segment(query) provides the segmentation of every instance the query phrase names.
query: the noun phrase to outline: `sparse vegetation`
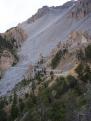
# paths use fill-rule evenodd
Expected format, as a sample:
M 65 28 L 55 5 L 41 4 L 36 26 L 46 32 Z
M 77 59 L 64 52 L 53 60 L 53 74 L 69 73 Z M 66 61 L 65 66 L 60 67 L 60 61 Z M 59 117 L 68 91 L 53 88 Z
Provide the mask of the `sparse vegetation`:
M 57 67 L 60 62 L 61 58 L 64 56 L 67 51 L 66 47 L 65 49 L 62 50 L 60 49 L 53 58 L 51 62 L 51 67 L 54 69 Z
M 76 56 L 78 60 L 82 62 L 84 61 L 88 62 L 86 61 L 91 61 L 91 45 L 89 45 L 84 49 L 84 53 L 82 49 L 81 48 L 78 52 L 77 50 Z
M 25 94 L 25 98 L 24 96 L 22 100 L 20 97 L 16 96 L 18 95 L 14 92 L 14 93 L 13 97 L 9 99 L 7 104 L 10 105 L 10 115 L 8 116 L 6 111 L 4 110 L 6 102 L 5 99 L 3 105 L 2 104 L 2 99 L 0 103 L 3 107 L 0 107 L 0 118 L 2 118 L 2 120 L 0 121 L 12 121 L 17 120 L 17 121 L 22 119 L 24 121 L 67 121 L 79 121 L 78 116 L 79 114 L 80 116 L 79 112 L 83 112 L 83 107 L 86 109 L 85 113 L 89 112 L 88 114 L 90 114 L 90 108 L 91 108 L 90 101 L 91 101 L 90 96 L 91 74 L 91 70 L 88 62 L 87 64 L 86 61 L 80 61 L 80 63 L 76 69 L 77 70 L 75 70 L 78 75 L 78 77 L 76 78 L 70 75 L 66 77 L 59 77 L 56 79 L 55 80 L 53 72 L 50 73 L 51 80 L 54 80 L 55 82 L 50 88 L 48 85 L 48 81 L 46 86 L 45 83 L 44 84 L 46 78 L 43 77 L 45 76 L 38 73 L 35 78 L 38 82 L 36 86 L 35 81 L 34 79 L 28 80 L 25 79 L 17 85 L 16 84 L 16 88 L 19 88 L 27 86 L 31 81 L 31 93 L 29 94 Z M 38 92 L 36 95 L 35 93 L 37 86 L 38 86 L 41 85 L 38 90 Z M 57 57 L 58 60 L 60 58 L 58 57 L 60 53 L 58 53 L 56 57 Z M 87 48 L 86 53 L 89 53 L 88 49 Z M 89 87 L 88 84 L 88 80 L 89 82 Z M 62 57 L 61 55 L 60 59 Z M 6 115 L 6 117 L 3 116 Z M 85 56 L 88 57 L 90 56 Z M 89 108 L 88 106 L 89 104 Z
M 8 40 L 4 37 L 0 36 L 0 57 L 1 55 L 4 50 L 8 50 L 14 57 L 15 58 L 15 62 L 12 64 L 15 65 L 18 61 L 17 50 L 15 49 L 17 49 L 14 45 L 15 40 L 14 39 L 10 40 Z
M 88 64 L 84 63 L 86 64 L 82 63 L 80 63 L 76 69 L 76 73 L 78 74 L 78 78 L 83 81 L 86 82 L 89 80 L 91 80 L 91 70 Z
M 73 119 L 76 119 L 77 115 L 76 110 L 78 113 L 80 109 L 81 111 L 82 106 L 85 106 L 86 104 L 86 100 L 84 94 L 85 93 L 79 93 L 80 83 L 77 82 L 79 81 L 72 76 L 67 76 L 66 78 L 62 77 L 56 79 L 56 84 L 54 84 L 50 89 L 48 86 L 44 86 L 44 84 L 39 90 L 38 95 L 35 95 L 35 93 L 32 93 L 26 97 L 22 99 L 21 99 L 17 96 L 15 92 L 14 93 L 13 99 L 9 102 L 11 104 L 11 108 L 10 117 L 7 117 L 6 121 L 14 121 L 15 119 L 20 120 L 23 116 L 23 121 L 30 121 L 31 118 L 31 121 L 61 121 L 59 120 L 66 121 L 73 121 Z M 35 86 L 34 91 L 36 88 Z M 86 87 L 86 85 L 83 86 Z
M 85 50 L 85 55 L 87 60 L 91 60 L 91 45 L 88 45 Z

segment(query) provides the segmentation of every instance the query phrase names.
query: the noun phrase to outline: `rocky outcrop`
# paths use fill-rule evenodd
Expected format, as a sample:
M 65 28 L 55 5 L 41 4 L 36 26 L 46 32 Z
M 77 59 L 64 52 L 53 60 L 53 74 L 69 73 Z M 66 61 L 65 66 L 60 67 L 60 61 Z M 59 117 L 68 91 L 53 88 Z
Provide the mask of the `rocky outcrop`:
M 14 63 L 17 63 L 17 61 L 12 53 L 8 50 L 3 50 L 2 54 L 1 52 L 0 55 L 0 78 L 2 78 L 2 76 L 3 76 L 5 71 L 11 67 Z
M 84 43 L 84 45 L 88 42 L 87 37 L 82 34 L 80 38 L 80 33 L 74 31 L 80 30 L 81 31 L 89 31 L 91 34 L 91 16 L 85 17 L 87 18 L 84 17 L 80 20 L 74 19 L 71 17 L 69 17 L 69 16 L 74 9 L 75 14 L 76 12 L 78 17 L 80 14 L 79 10 L 78 12 L 76 11 L 79 7 L 81 11 L 84 7 L 82 8 L 80 8 L 81 5 L 78 6 L 78 2 L 77 1 L 77 6 L 75 2 L 75 6 L 68 4 L 68 3 L 62 6 L 56 7 L 50 7 L 50 8 L 46 6 L 41 9 L 39 9 L 37 13 L 31 18 L 24 22 L 19 25 L 18 24 L 18 28 L 16 27 L 11 29 L 6 32 L 7 34 L 6 38 L 8 38 L 8 35 L 15 37 L 15 39 L 16 39 L 14 43 L 15 43 L 17 39 L 18 43 L 17 41 L 18 48 L 20 45 L 20 39 L 22 43 L 22 36 L 18 36 L 18 34 L 21 35 L 23 35 L 19 33 L 19 29 L 20 31 L 22 27 L 24 31 L 22 32 L 23 34 L 24 35 L 28 34 L 28 38 L 21 47 L 19 54 L 22 57 L 24 57 L 24 61 L 22 58 L 18 66 L 18 70 L 16 67 L 9 70 L 7 76 L 3 79 L 7 84 L 7 85 L 12 81 L 14 82 L 13 87 L 11 84 L 12 88 L 13 88 L 15 84 L 16 83 L 22 80 L 23 76 L 24 78 L 25 71 L 27 71 L 28 67 L 28 65 L 33 64 L 34 64 L 38 61 L 40 53 L 45 57 L 49 55 L 50 56 L 50 53 L 52 49 L 56 47 L 57 43 L 58 45 L 58 47 L 52 55 L 52 58 L 55 54 L 60 48 L 61 46 L 64 50 L 66 48 L 64 47 L 69 47 L 70 54 L 69 57 L 70 61 L 69 59 L 70 64 L 69 62 L 68 64 L 68 58 L 65 54 L 67 61 L 65 61 L 65 65 L 64 62 L 64 58 L 61 59 L 63 60 L 61 64 L 62 65 L 63 65 L 64 64 L 64 67 L 62 68 L 66 70 L 65 71 L 69 69 L 70 66 L 70 69 L 72 64 L 73 66 L 75 61 L 71 62 L 74 58 L 72 55 L 72 59 L 70 56 L 77 46 L 79 48 L 78 43 Z M 72 32 L 69 38 L 68 37 L 71 31 Z M 11 76 L 11 72 L 13 71 L 13 76 Z M 3 88 L 2 92 L 6 87 L 6 85 L 4 85 L 5 88 Z M 29 79 L 30 77 L 29 78 L 30 73 L 30 71 L 28 77 Z M 9 90 L 10 85 L 7 90 Z M 87 7 L 89 10 L 91 9 Z M 51 56 L 50 58 L 49 56 L 50 60 L 51 60 Z M 27 37 L 23 36 L 24 37 L 26 38 Z M 10 78 L 10 79 L 8 78 L 9 76 Z M 14 78 L 14 80 L 11 79 Z M 3 83 L 2 85 L 0 85 L 2 87 Z M 60 42 L 61 44 L 58 43 Z M 63 49 L 62 52 L 64 51 Z M 62 66 L 60 66 L 60 67 L 61 68 Z M 17 36 L 16 34 L 17 32 Z M 27 60 L 26 58 L 27 56 Z M 17 71 L 17 75 L 16 73 Z
M 36 20 L 49 13 L 54 13 L 52 12 L 60 11 L 61 12 L 63 10 L 68 8 L 72 6 L 74 2 L 70 1 L 66 3 L 62 6 L 58 6 L 54 7 L 55 6 L 52 7 L 44 6 L 37 11 L 38 12 L 26 21 L 29 23 L 37 21 Z
M 85 44 L 91 42 L 91 36 L 89 36 L 87 32 L 78 31 L 75 31 L 71 32 L 69 36 L 69 42 L 70 40 L 71 44 L 78 43 L 78 45 Z
M 44 6 L 40 9 L 39 9 L 37 13 L 27 20 L 28 24 L 29 23 L 33 22 L 40 18 L 46 14 L 50 11 L 50 8 L 48 6 Z
M 63 73 L 65 69 L 66 72 L 68 70 L 70 73 L 70 69 L 72 71 L 76 65 L 77 63 L 78 65 L 79 60 L 78 62 L 77 58 L 78 60 L 77 55 L 78 52 L 79 54 L 80 50 L 84 53 L 85 53 L 85 49 L 90 43 L 91 45 L 91 37 L 87 32 L 79 31 L 72 31 L 69 35 L 67 40 L 63 42 L 60 41 L 57 45 L 56 48 L 55 48 L 51 51 L 50 55 L 47 60 L 46 64 L 49 69 L 53 58 L 57 56 L 55 56 L 59 51 L 61 56 L 61 52 L 62 53 L 63 57 L 62 55 L 59 63 L 57 67 L 55 68 L 60 70 L 62 70 Z M 63 53 L 65 49 L 67 50 L 65 54 L 63 55 Z
M 10 67 L 11 67 L 15 60 L 13 55 L 11 54 L 12 53 L 7 50 L 4 50 L 2 54 L 1 53 L 0 64 L 0 70 L 4 71 L 8 69 Z
M 77 45 L 88 44 L 86 43 L 91 43 L 91 36 L 89 36 L 87 32 L 77 31 L 72 31 L 68 36 L 68 37 L 67 41 L 63 42 L 60 41 L 57 45 L 56 48 L 54 48 L 51 52 L 52 57 L 54 54 L 55 56 L 55 53 L 59 50 L 64 48 L 68 48 L 69 47 L 70 48 L 72 46 L 80 47 Z
M 14 46 L 19 47 L 20 47 L 23 42 L 27 39 L 27 35 L 25 31 L 21 28 L 17 26 L 17 27 L 12 28 L 6 31 L 3 35 L 7 40 L 11 40 L 11 42 L 14 38 L 15 42 L 14 40 Z
M 2 72 L 3 72 L 5 71 L 13 65 L 15 65 L 18 61 L 17 49 L 20 48 L 22 43 L 27 39 L 27 35 L 24 30 L 17 26 L 17 27 L 12 28 L 8 30 L 4 33 L 0 34 L 0 45 L 1 43 L 0 50 L 0 72 L 2 76 Z
M 75 4 L 75 6 L 73 10 L 72 11 L 71 16 L 74 18 L 80 18 L 80 19 L 84 17 L 91 12 L 91 1 L 89 0 L 78 0 Z

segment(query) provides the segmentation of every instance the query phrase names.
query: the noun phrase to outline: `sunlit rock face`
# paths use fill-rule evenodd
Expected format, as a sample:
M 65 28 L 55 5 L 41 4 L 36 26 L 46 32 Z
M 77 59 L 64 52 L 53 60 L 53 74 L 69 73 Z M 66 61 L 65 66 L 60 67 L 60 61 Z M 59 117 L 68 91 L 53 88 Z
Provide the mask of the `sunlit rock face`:
M 62 12 L 62 10 L 66 9 L 73 5 L 73 3 L 74 2 L 70 1 L 66 3 L 62 6 L 58 6 L 54 7 L 53 5 L 53 7 L 43 6 L 42 8 L 38 9 L 37 13 L 27 20 L 27 23 L 31 23 L 36 21 L 38 19 L 48 14 L 50 14 L 54 12 L 55 13 L 59 11 L 60 12 Z
M 71 40 L 74 45 L 74 42 L 76 42 L 81 45 L 82 44 L 84 44 L 91 43 L 91 36 L 85 31 L 86 32 L 82 31 L 75 31 L 71 32 L 69 36 L 69 40 Z
M 3 77 L 0 83 L 0 88 L 1 94 L 6 94 L 8 90 L 12 90 L 16 84 L 26 77 L 29 78 L 30 78 L 31 69 L 29 69 L 29 65 L 34 64 L 38 61 L 41 53 L 44 57 L 46 57 L 50 56 L 50 52 L 60 43 L 58 42 L 66 42 L 70 33 L 72 32 L 79 31 L 85 31 L 90 34 L 91 34 L 91 14 L 86 14 L 86 16 L 80 17 L 79 18 L 80 13 L 81 12 L 77 10 L 81 10 L 84 9 L 80 7 L 81 5 L 78 6 L 78 1 L 75 1 L 74 4 L 70 2 L 63 5 L 64 6 L 50 7 L 44 6 L 43 8 L 39 9 L 37 13 L 30 18 L 24 22 L 18 25 L 17 27 L 13 28 L 12 28 L 5 33 L 6 38 L 13 38 L 17 41 L 14 42 L 14 45 L 18 46 L 19 49 L 18 54 L 20 58 L 19 59 L 19 63 L 14 67 L 12 67 L 6 71 L 4 78 Z M 72 44 L 72 46 L 74 50 L 74 46 L 77 45 L 78 41 L 79 41 L 80 37 L 79 33 L 72 33 L 73 46 Z M 82 42 L 86 43 L 87 41 L 88 40 L 84 37 L 86 36 L 82 36 L 83 41 Z M 73 11 L 76 12 L 73 14 L 78 16 L 76 17 L 71 17 Z M 76 38 L 78 38 L 77 43 L 76 40 L 75 42 Z M 86 7 L 89 8 L 90 11 L 90 7 Z M 23 43 L 22 45 L 20 44 Z M 21 49 L 20 47 L 21 45 Z
M 13 28 L 12 28 L 8 30 L 4 33 L 0 34 L 4 39 L 5 37 L 6 42 L 10 41 L 8 42 L 11 43 L 13 48 L 17 49 L 20 48 L 22 43 L 27 39 L 27 35 L 25 31 L 19 27 L 18 26 Z M 6 70 L 13 65 L 14 62 L 16 61 L 12 53 L 12 51 L 11 53 L 8 49 L 7 50 L 5 46 L 5 50 L 3 47 L 3 51 L 0 55 L 0 69 L 2 70 Z
M 5 50 L 4 50 L 1 56 L 0 61 L 0 69 L 3 71 L 7 70 L 10 66 L 11 67 L 14 61 L 14 57 L 9 51 Z
M 18 47 L 20 47 L 23 42 L 27 39 L 27 35 L 25 31 L 21 28 L 17 26 L 17 27 L 12 28 L 6 31 L 3 36 L 7 38 L 7 40 L 11 40 L 14 39 L 15 40 L 14 45 Z
M 30 18 L 29 18 L 27 22 L 29 23 L 34 22 L 38 19 L 46 14 L 50 11 L 50 8 L 47 6 L 42 7 L 44 8 L 39 9 L 37 13 Z
M 91 0 L 77 0 L 75 4 L 76 7 L 73 9 L 72 13 L 72 17 L 80 19 L 88 15 L 91 11 Z

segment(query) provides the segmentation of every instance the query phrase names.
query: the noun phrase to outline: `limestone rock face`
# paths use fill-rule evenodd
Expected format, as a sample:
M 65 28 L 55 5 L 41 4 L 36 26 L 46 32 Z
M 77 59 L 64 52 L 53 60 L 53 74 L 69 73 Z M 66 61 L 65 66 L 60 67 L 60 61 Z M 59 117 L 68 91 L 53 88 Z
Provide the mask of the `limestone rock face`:
M 70 1 L 66 3 L 62 6 L 58 6 L 54 7 L 55 6 L 52 7 L 44 6 L 37 11 L 38 12 L 26 21 L 29 23 L 34 22 L 38 19 L 42 17 L 47 14 L 52 13 L 58 11 L 62 12 L 60 11 L 68 8 L 72 6 L 74 4 L 72 3 L 74 2 Z
M 10 66 L 11 67 L 14 61 L 14 57 L 8 50 L 4 50 L 2 54 L 1 53 L 0 64 L 0 70 L 3 71 L 7 70 Z
M 30 18 L 28 19 L 28 23 L 33 22 L 35 21 L 49 12 L 50 8 L 46 6 L 44 6 L 40 9 L 39 9 L 37 13 Z
M 14 39 L 15 40 L 14 44 L 15 46 L 20 47 L 23 42 L 27 39 L 27 35 L 25 31 L 21 28 L 17 26 L 17 27 L 12 28 L 6 31 L 3 36 L 6 37 L 7 40 L 10 40 Z
M 86 32 L 78 31 L 74 31 L 70 33 L 68 40 L 68 44 L 71 45 L 72 49 L 73 47 L 75 51 L 75 48 L 83 48 L 89 44 L 90 42 L 91 44 L 91 36 L 87 34 L 89 33 Z
M 87 32 L 78 31 L 74 31 L 70 33 L 69 38 L 69 39 L 74 41 L 78 40 L 79 42 L 83 40 L 84 39 L 86 39 L 86 42 L 88 42 L 90 38 L 90 37 Z
M 14 56 L 12 51 L 14 51 L 12 49 L 15 48 L 15 50 L 20 47 L 21 47 L 21 44 L 27 39 L 27 35 L 25 31 L 18 26 L 13 28 L 12 28 L 8 30 L 4 33 L 0 34 L 0 36 L 6 40 L 6 45 L 8 41 L 12 46 L 12 47 L 11 51 L 8 50 L 11 48 L 7 47 L 9 48 L 4 47 L 3 50 L 0 55 L 0 70 L 1 72 L 6 70 L 11 67 L 15 62 L 16 64 L 17 59 L 16 61 L 15 54 Z
M 76 7 L 73 9 L 72 13 L 72 17 L 76 18 L 80 18 L 80 19 L 86 16 L 87 14 L 91 12 L 91 0 L 78 0 L 75 5 Z

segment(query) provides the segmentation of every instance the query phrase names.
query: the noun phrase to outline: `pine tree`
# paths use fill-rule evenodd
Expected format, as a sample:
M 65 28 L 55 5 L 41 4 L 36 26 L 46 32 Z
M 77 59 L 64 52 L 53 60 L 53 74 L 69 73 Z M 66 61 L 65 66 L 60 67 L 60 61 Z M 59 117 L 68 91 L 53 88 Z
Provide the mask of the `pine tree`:
M 17 103 L 17 96 L 15 92 L 14 91 L 14 96 L 12 105 L 11 110 L 11 116 L 12 120 L 16 119 L 19 113 L 19 111 Z

